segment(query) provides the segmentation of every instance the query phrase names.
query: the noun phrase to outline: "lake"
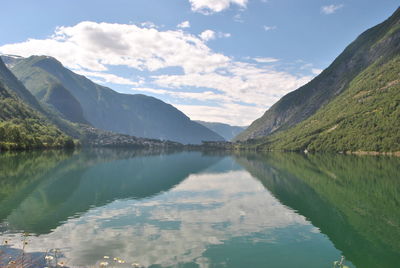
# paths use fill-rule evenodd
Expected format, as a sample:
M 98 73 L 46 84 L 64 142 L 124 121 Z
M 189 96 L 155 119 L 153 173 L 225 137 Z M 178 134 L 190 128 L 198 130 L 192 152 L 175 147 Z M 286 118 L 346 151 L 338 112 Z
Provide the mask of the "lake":
M 68 267 L 96 267 L 100 265 L 117 267 L 330 267 L 344 255 L 347 267 L 400 267 L 400 159 L 388 157 L 282 153 L 229 155 L 215 152 L 161 152 L 101 149 L 70 152 L 58 151 L 7 153 L 0 154 L 0 266 L 4 266 L 11 260 L 20 261 L 23 247 L 25 261 L 32 267 L 45 266 L 44 255 L 49 256 L 46 261 L 48 266 L 57 261 Z

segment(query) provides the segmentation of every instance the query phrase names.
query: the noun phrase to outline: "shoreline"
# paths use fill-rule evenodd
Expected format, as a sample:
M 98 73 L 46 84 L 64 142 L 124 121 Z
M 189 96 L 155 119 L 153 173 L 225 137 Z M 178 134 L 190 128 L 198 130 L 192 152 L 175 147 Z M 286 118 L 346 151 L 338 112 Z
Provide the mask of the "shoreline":
M 143 150 L 157 151 L 158 150 L 165 151 L 163 150 L 194 151 L 213 151 L 238 152 L 242 152 L 269 153 L 275 152 L 286 153 L 313 154 L 319 154 L 323 153 L 347 155 L 370 156 L 383 156 L 400 157 L 400 151 L 390 152 L 366 151 L 341 151 L 337 152 L 333 151 L 308 151 L 306 150 L 302 151 L 294 150 L 296 151 L 286 150 L 259 150 L 256 148 L 245 148 L 241 147 L 237 148 L 234 144 L 226 144 L 229 146 L 224 146 L 220 143 L 216 146 L 212 146 L 208 143 L 201 145 L 189 145 L 171 146 L 168 143 L 163 145 L 157 144 L 159 146 L 138 146 L 130 145 L 126 146 L 122 145 L 91 146 L 79 144 L 81 145 L 70 148 L 72 147 L 65 147 L 21 148 L 0 149 L 0 153 L 13 152 L 47 151 L 52 151 L 56 150 L 63 151 L 72 151 L 88 149 L 108 149 Z
M 386 152 L 368 151 L 354 151 L 356 152 L 348 151 L 350 152 L 345 152 L 345 154 L 360 155 L 380 156 L 391 156 L 400 157 L 400 151 L 394 152 Z

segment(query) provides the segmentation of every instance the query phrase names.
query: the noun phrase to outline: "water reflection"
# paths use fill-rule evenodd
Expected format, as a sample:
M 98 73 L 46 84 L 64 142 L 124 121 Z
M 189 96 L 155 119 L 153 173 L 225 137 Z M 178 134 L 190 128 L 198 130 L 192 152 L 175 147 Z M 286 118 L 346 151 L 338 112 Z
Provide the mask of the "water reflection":
M 255 177 L 259 179 L 282 203 L 294 209 L 309 220 L 334 242 L 335 247 L 344 252 L 345 256 L 358 267 L 397 267 L 400 262 L 400 212 L 399 208 L 400 200 L 400 159 L 384 157 L 368 157 L 333 155 L 302 155 L 285 153 L 287 154 L 248 155 L 243 157 L 238 157 L 238 161 Z
M 147 267 L 263 267 L 330 267 L 342 254 L 357 267 L 395 267 L 399 262 L 399 181 L 397 170 L 400 159 L 319 155 L 307 156 L 292 154 L 247 155 L 234 156 L 208 155 L 197 152 L 163 153 L 114 150 L 94 150 L 96 151 L 27 153 L 0 155 L 0 166 L 4 171 L 0 176 L 0 220 L 3 224 L 3 233 L 0 239 L 11 238 L 15 241 L 20 232 L 28 231 L 36 234 L 30 238 L 28 252 L 42 252 L 52 248 L 61 248 L 71 267 L 97 265 L 104 255 L 123 258 L 128 264 L 139 263 Z
M 3 173 L 0 178 L 3 192 L 0 207 L 0 220 L 8 223 L 11 228 L 37 234 L 47 233 L 62 223 L 70 217 L 75 217 L 93 207 L 100 207 L 114 200 L 132 198 L 145 198 L 168 190 L 186 178 L 189 174 L 199 172 L 219 160 L 219 157 L 202 157 L 201 153 L 160 154 L 115 150 L 96 150 L 70 154 L 63 152 L 37 152 L 6 155 L 1 156 L 8 161 L 1 161 Z

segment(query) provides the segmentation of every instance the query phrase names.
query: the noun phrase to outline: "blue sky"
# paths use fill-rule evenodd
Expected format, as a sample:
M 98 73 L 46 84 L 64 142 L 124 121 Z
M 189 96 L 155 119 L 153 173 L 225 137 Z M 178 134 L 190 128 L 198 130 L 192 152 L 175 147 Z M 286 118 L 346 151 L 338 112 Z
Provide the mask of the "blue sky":
M 390 0 L 366 1 L 362 0 L 162 0 L 15 0 L 3 1 L 0 19 L 0 53 L 26 56 L 43 54 L 56 57 L 67 67 L 100 83 L 123 93 L 151 95 L 175 106 L 193 119 L 222 122 L 238 125 L 247 125 L 260 116 L 283 95 L 297 88 L 311 79 L 330 64 L 347 45 L 365 30 L 381 22 L 391 15 L 399 5 L 398 1 Z

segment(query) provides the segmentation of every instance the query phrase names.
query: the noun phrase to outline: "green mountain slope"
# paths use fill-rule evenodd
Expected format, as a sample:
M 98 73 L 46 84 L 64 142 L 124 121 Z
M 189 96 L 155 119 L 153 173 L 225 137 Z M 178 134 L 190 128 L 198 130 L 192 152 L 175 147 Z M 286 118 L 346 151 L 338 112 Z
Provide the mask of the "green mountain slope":
M 65 147 L 73 147 L 74 145 L 73 140 L 62 132 L 56 126 L 52 124 L 39 113 L 24 103 L 17 95 L 6 89 L 4 85 L 0 82 L 0 150 L 9 149 L 21 149 L 42 148 Z
M 268 150 L 272 149 L 322 151 L 362 151 L 395 152 L 400 151 L 400 54 L 388 62 L 381 60 L 372 65 L 353 80 L 345 92 L 321 109 L 317 113 L 288 131 L 280 132 L 264 139 L 260 148 Z
M 208 122 L 197 120 L 196 121 L 196 122 L 206 127 L 215 132 L 221 136 L 227 141 L 231 140 L 246 129 L 246 127 L 236 126 L 232 126 L 227 124 L 221 123 L 212 122 Z
M 0 82 L 6 87 L 8 91 L 13 93 L 17 97 L 26 105 L 35 111 L 49 122 L 54 125 L 68 135 L 75 138 L 79 138 L 81 134 L 77 126 L 66 120 L 60 117 L 60 113 L 54 109 L 50 109 L 42 105 L 23 84 L 18 79 L 7 67 L 2 60 L 3 58 L 2 56 L 0 59 Z M 12 65 L 16 64 L 22 58 L 14 57 L 6 57 L 6 59 L 12 59 Z M 10 64 L 10 60 L 8 61 Z
M 74 145 L 72 138 L 79 139 L 82 145 L 101 147 L 158 148 L 179 148 L 183 145 L 175 142 L 141 138 L 100 130 L 87 124 L 86 120 L 82 119 L 82 114 L 79 103 L 71 101 L 71 94 L 65 88 L 58 84 L 54 83 L 48 83 L 42 99 L 51 106 L 43 106 L 25 87 L 4 64 L 0 57 L 0 150 L 7 150 L 41 148 L 70 147 Z M 11 62 L 13 66 L 19 62 L 22 58 L 12 57 L 5 57 L 7 63 Z M 69 117 L 81 118 L 81 122 L 73 123 L 64 118 Z M 71 114 L 62 114 L 55 108 L 64 109 Z M 49 80 L 43 80 L 44 84 Z M 66 97 L 70 101 L 64 101 Z
M 40 112 L 44 112 L 43 108 L 41 106 L 37 100 L 25 87 L 14 75 L 7 67 L 2 60 L 2 58 L 0 58 L 0 82 L 10 90 L 11 90 L 28 105 L 32 108 L 37 110 Z
M 47 88 L 45 88 L 45 93 L 42 98 L 43 101 L 48 104 L 61 113 L 64 118 L 72 122 L 87 124 L 89 124 L 84 117 L 82 108 L 80 104 L 71 94 L 71 93 L 60 84 L 56 83 L 49 83 Z
M 35 92 L 32 92 L 38 99 L 49 105 L 49 108 L 53 110 L 53 112 L 57 111 L 58 115 L 72 122 L 88 124 L 83 115 L 82 107 L 81 107 L 79 102 L 72 96 L 70 92 L 63 87 L 56 79 L 50 76 L 45 73 L 35 72 L 34 75 L 30 73 L 26 74 L 27 76 L 31 75 L 33 76 L 29 78 L 29 82 L 36 85 L 39 85 Z M 5 55 L 1 57 L 10 69 L 15 66 L 25 58 L 16 56 Z M 17 88 L 15 83 L 10 88 Z M 32 95 L 30 91 L 28 95 Z M 37 109 L 37 106 L 33 107 Z
M 36 97 L 45 102 L 50 102 L 46 98 L 49 94 L 49 84 L 60 85 L 69 92 L 72 97 L 78 101 L 82 110 L 84 119 L 97 128 L 133 136 L 175 141 L 183 143 L 199 144 L 203 141 L 217 141 L 224 140 L 221 136 L 201 125 L 191 120 L 185 115 L 174 107 L 155 98 L 139 94 L 135 95 L 117 93 L 109 88 L 98 85 L 83 76 L 76 74 L 62 66 L 60 62 L 53 58 L 41 56 L 34 56 L 24 59 L 20 59 L 17 63 L 13 64 L 12 71 Z M 68 98 L 69 104 L 62 107 L 55 105 L 56 100 L 52 98 L 52 105 L 63 115 L 70 114 L 73 103 L 72 98 Z M 71 116 L 66 117 L 71 120 Z
M 368 30 L 358 37 L 353 43 L 349 45 L 339 57 L 325 70 L 320 75 L 304 86 L 286 95 L 274 105 L 260 118 L 253 122 L 247 130 L 238 136 L 235 140 L 242 141 L 266 136 L 278 131 L 286 130 L 292 127 L 313 115 L 320 109 L 324 107 L 338 96 L 355 86 L 355 79 L 368 68 L 372 65 L 377 64 L 383 64 L 400 53 L 400 9 L 398 9 L 388 20 Z M 328 118 L 324 118 L 321 120 L 328 120 Z M 342 118 L 347 116 L 343 114 Z

